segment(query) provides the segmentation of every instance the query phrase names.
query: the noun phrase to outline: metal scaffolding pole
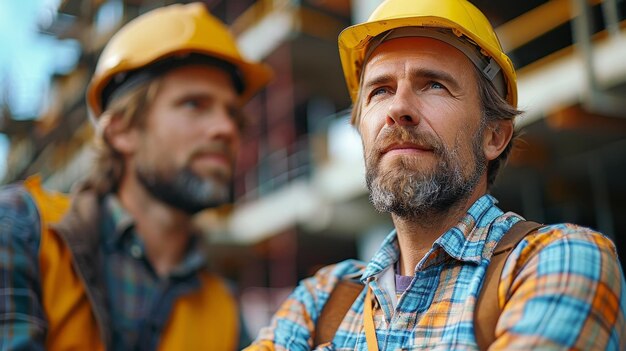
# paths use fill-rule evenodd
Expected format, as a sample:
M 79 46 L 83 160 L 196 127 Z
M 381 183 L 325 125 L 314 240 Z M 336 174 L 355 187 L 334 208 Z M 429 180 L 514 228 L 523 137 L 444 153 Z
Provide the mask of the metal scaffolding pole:
M 611 94 L 600 87 L 598 81 L 595 69 L 592 40 L 593 30 L 593 20 L 589 3 L 585 0 L 572 0 L 573 9 L 577 15 L 572 21 L 572 28 L 574 41 L 582 57 L 585 71 L 585 75 L 587 86 L 587 93 L 583 102 L 585 107 L 591 112 L 595 112 L 609 116 L 620 117 L 624 117 L 624 111 L 626 111 L 626 102 L 622 97 Z M 605 0 L 602 7 L 607 23 L 608 30 L 616 35 L 621 35 L 619 28 L 617 9 L 617 5 L 615 0 Z

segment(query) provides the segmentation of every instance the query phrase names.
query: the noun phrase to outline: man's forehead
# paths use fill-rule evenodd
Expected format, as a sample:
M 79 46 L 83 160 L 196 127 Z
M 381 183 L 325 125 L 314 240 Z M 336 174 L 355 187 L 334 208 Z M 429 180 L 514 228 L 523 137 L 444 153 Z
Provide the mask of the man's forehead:
M 186 65 L 175 68 L 169 71 L 164 74 L 164 78 L 173 77 L 178 77 L 187 75 L 194 76 L 198 76 L 198 74 L 205 76 L 215 77 L 211 80 L 222 81 L 229 81 L 232 85 L 233 83 L 231 78 L 229 72 L 222 68 L 210 65 L 193 64 L 191 65 Z
M 459 50 L 453 46 L 437 39 L 422 37 L 404 37 L 389 40 L 381 43 L 373 50 L 364 66 L 363 80 L 372 74 L 381 71 L 392 71 L 397 69 L 388 65 L 389 61 L 396 60 L 409 60 L 413 58 L 417 59 L 423 62 L 429 61 L 433 63 L 440 64 L 443 68 L 447 65 L 463 65 L 472 66 L 471 61 Z
M 180 67 L 166 73 L 163 77 L 163 82 L 165 86 L 174 84 L 180 87 L 179 89 L 188 90 L 196 90 L 202 87 L 224 92 L 237 97 L 235 86 L 230 74 L 226 71 L 217 67 L 198 65 L 189 65 Z

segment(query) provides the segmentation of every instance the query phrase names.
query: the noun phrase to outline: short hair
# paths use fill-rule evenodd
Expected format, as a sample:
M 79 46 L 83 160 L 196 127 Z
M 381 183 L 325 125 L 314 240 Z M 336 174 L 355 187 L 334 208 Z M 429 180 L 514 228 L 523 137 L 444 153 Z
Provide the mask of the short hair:
M 480 72 L 476 66 L 472 65 L 474 68 L 474 74 L 477 79 L 477 84 L 481 106 L 482 118 L 481 123 L 487 125 L 491 122 L 506 120 L 513 122 L 516 116 L 524 112 L 517 109 L 508 103 L 497 91 L 491 82 Z M 497 175 L 502 167 L 506 162 L 516 139 L 517 139 L 518 133 L 514 131 L 512 138 L 499 156 L 495 159 L 489 162 L 487 169 L 487 184 L 489 189 L 494 183 Z M 363 90 L 361 85 L 351 112 L 351 118 L 350 123 L 358 129 L 358 125 L 361 117 L 361 108 L 363 96 Z M 362 76 L 360 83 L 362 85 Z
M 498 93 L 493 85 L 476 67 L 475 74 L 478 78 L 477 81 L 482 114 L 482 123 L 489 124 L 492 122 L 507 120 L 513 122 L 516 116 L 524 112 L 516 108 L 509 103 Z M 500 170 L 506 163 L 515 142 L 518 136 L 518 132 L 514 130 L 511 138 L 505 148 L 497 158 L 489 162 L 487 169 L 487 184 L 489 189 L 493 185 Z

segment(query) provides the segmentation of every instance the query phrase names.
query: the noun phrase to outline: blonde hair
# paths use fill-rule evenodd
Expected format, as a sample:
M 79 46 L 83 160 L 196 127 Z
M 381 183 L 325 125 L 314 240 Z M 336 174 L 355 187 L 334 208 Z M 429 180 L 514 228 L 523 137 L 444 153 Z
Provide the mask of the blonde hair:
M 145 125 L 146 114 L 155 99 L 161 80 L 157 78 L 139 85 L 128 92 L 112 101 L 107 108 L 96 120 L 96 132 L 92 146 L 95 151 L 95 160 L 87 180 L 88 185 L 101 195 L 117 191 L 125 169 L 125 161 L 123 157 L 111 144 L 107 138 L 107 131 L 114 120 L 118 131 L 124 131 L 136 128 L 142 129 Z

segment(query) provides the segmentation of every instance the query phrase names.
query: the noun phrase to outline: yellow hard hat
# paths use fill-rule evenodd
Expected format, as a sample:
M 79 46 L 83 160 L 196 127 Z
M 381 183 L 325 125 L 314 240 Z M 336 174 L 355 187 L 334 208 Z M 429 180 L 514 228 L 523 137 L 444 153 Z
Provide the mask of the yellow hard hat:
M 339 50 L 344 74 L 352 101 L 356 102 L 364 62 L 368 57 L 373 39 L 385 32 L 393 31 L 406 32 L 405 28 L 415 28 L 407 33 L 394 34 L 390 37 L 385 33 L 383 40 L 405 36 L 427 36 L 444 41 L 456 47 L 469 57 L 476 66 L 489 78 L 500 93 L 512 106 L 517 107 L 517 90 L 516 75 L 512 62 L 503 51 L 493 28 L 483 13 L 466 0 L 386 0 L 375 10 L 366 22 L 346 28 L 339 36 Z M 448 34 L 441 32 L 446 30 Z
M 268 65 L 245 60 L 241 55 L 236 45 L 236 41 L 224 24 L 209 13 L 205 5 L 201 3 L 192 3 L 187 5 L 177 4 L 156 9 L 134 19 L 127 24 L 113 36 L 102 52 L 87 91 L 87 102 L 93 117 L 97 119 L 103 111 L 103 94 L 112 81 L 122 78 L 126 74 L 168 59 L 187 55 L 204 56 L 217 59 L 234 66 L 240 77 L 242 85 L 240 96 L 243 103 L 248 100 L 268 83 L 273 75 Z

